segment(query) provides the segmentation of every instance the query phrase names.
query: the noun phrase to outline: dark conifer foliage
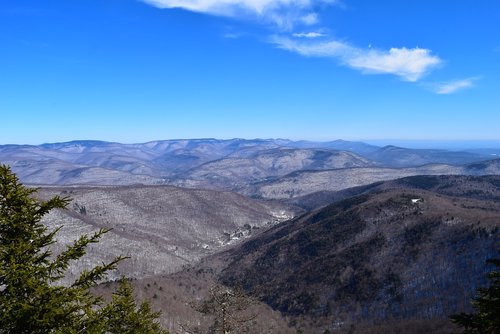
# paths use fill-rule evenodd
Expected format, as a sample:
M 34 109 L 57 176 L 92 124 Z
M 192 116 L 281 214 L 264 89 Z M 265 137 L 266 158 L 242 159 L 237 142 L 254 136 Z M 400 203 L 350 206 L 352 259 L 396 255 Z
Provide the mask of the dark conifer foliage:
M 490 272 L 488 275 L 490 282 L 490 286 L 478 289 L 477 294 L 472 303 L 476 311 L 475 313 L 471 314 L 462 313 L 451 317 L 452 321 L 463 328 L 463 333 L 470 334 L 500 334 L 500 258 L 488 260 L 488 262 L 495 265 L 497 269 Z
M 106 333 L 112 325 L 111 318 L 117 314 L 109 311 L 121 308 L 121 299 L 115 299 L 111 304 L 104 306 L 101 298 L 90 293 L 89 289 L 103 279 L 109 271 L 115 269 L 118 262 L 122 261 L 124 257 L 118 257 L 112 261 L 82 272 L 69 287 L 60 283 L 72 261 L 76 261 L 85 255 L 87 246 L 98 241 L 108 230 L 101 229 L 92 235 L 83 235 L 59 254 L 52 254 L 50 245 L 54 244 L 58 229 L 51 231 L 41 222 L 42 217 L 54 209 L 64 209 L 71 200 L 56 196 L 47 201 L 40 201 L 35 197 L 37 190 L 23 186 L 7 166 L 0 165 L 0 333 L 32 334 L 53 333 Z M 143 333 L 161 333 L 154 323 L 158 315 L 150 310 L 147 304 L 143 304 L 138 310 L 134 307 L 123 309 L 125 317 L 141 317 L 143 322 L 150 324 L 152 329 L 157 330 Z M 129 298 L 131 291 L 121 287 L 117 294 Z
M 166 330 L 162 330 L 160 326 L 156 321 L 160 314 L 159 312 L 153 312 L 149 303 L 147 302 L 137 305 L 133 297 L 133 289 L 130 283 L 124 277 L 113 295 L 112 302 L 102 309 L 102 314 L 107 324 L 107 333 L 114 334 L 134 334 L 138 333 L 145 334 L 167 334 Z

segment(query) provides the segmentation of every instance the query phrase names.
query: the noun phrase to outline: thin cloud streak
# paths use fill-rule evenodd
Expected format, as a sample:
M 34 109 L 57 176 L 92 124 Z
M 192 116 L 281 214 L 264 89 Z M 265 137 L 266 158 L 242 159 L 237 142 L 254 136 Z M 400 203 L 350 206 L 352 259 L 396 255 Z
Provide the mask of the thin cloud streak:
M 284 37 L 275 36 L 270 40 L 273 44 L 282 49 L 297 53 L 304 56 L 315 57 L 321 57 L 337 59 L 340 63 L 352 68 L 359 70 L 363 73 L 370 74 L 392 74 L 397 76 L 406 81 L 414 82 L 417 81 L 430 71 L 441 64 L 442 60 L 437 56 L 433 55 L 431 51 L 427 49 L 417 48 L 410 49 L 406 48 L 392 48 L 386 51 L 371 48 L 365 49 L 353 46 L 347 43 L 335 40 L 314 42 L 303 42 Z
M 435 84 L 435 90 L 434 88 L 435 93 L 443 95 L 446 94 L 452 94 L 457 92 L 463 90 L 471 88 L 475 86 L 475 82 L 480 78 L 476 77 L 471 77 L 473 78 L 469 78 L 458 80 L 447 82 L 445 83 Z
M 292 34 L 293 37 L 300 38 L 310 38 L 308 39 L 314 38 L 318 38 L 326 36 L 325 34 L 318 32 L 304 32 L 300 33 L 296 33 Z

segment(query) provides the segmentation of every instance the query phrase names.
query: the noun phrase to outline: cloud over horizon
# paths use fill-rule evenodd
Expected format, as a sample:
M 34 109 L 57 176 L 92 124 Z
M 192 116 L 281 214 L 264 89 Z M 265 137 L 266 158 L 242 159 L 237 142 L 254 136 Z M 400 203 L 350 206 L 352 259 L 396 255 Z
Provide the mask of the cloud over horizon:
M 342 64 L 360 71 L 367 74 L 390 74 L 395 75 L 406 81 L 414 82 L 417 81 L 434 68 L 443 63 L 439 57 L 432 54 L 431 50 L 416 47 L 411 49 L 405 47 L 399 48 L 392 48 L 388 50 L 381 50 L 370 48 L 360 48 L 341 41 L 334 40 L 307 42 L 299 41 L 285 37 L 274 36 L 271 40 L 273 44 L 282 49 L 297 53 L 304 56 L 332 58 L 338 60 Z

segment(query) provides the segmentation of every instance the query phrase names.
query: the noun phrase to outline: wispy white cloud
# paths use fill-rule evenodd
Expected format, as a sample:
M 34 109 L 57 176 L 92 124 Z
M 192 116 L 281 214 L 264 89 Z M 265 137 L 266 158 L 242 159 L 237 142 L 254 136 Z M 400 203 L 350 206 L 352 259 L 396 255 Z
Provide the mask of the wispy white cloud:
M 346 59 L 346 63 L 352 67 L 361 70 L 366 73 L 394 74 L 410 82 L 418 81 L 423 76 L 442 62 L 440 58 L 434 55 L 429 49 L 416 48 L 410 49 L 403 47 L 401 48 L 392 48 L 387 51 L 368 49 L 357 49 L 354 55 L 350 56 Z
M 319 18 L 317 13 L 309 13 L 302 16 L 301 15 L 299 19 L 303 24 L 308 25 L 314 25 L 318 23 L 319 23 Z
M 318 38 L 326 36 L 326 35 L 320 32 L 303 32 L 299 33 L 293 33 L 292 36 L 298 38 Z
M 272 43 L 277 47 L 306 56 L 315 57 L 324 57 L 336 59 L 341 64 L 368 74 L 393 74 L 406 81 L 415 82 L 444 62 L 439 57 L 433 54 L 431 50 L 423 48 L 410 48 L 402 47 L 383 50 L 370 47 L 363 48 L 338 40 L 325 40 L 326 35 L 321 32 L 320 19 L 318 9 L 330 4 L 341 5 L 341 0 L 140 0 L 146 3 L 161 8 L 176 8 L 213 15 L 231 17 L 237 19 L 245 19 L 252 18 L 267 24 L 272 23 L 273 30 L 281 35 L 272 37 Z M 293 32 L 299 27 L 313 31 L 309 32 Z M 227 38 L 236 38 L 240 35 L 230 34 L 223 35 Z M 281 36 L 286 31 L 291 34 L 292 38 Z
M 286 30 L 292 29 L 296 24 L 311 25 L 317 24 L 319 20 L 318 14 L 313 11 L 315 5 L 320 4 L 333 4 L 338 0 L 141 0 L 144 2 L 159 8 L 178 8 L 196 12 L 229 17 L 244 17 L 253 16 L 263 20 L 272 22 L 281 29 Z
M 413 82 L 417 81 L 431 70 L 443 62 L 438 56 L 433 55 L 431 51 L 427 49 L 417 48 L 392 48 L 388 50 L 379 50 L 372 48 L 361 48 L 353 46 L 345 42 L 335 40 L 323 41 L 305 42 L 283 37 L 275 37 L 272 38 L 272 42 L 280 48 L 300 54 L 304 56 L 333 58 L 339 60 L 342 64 L 361 71 L 368 74 L 392 74 L 398 76 L 404 80 Z
M 479 78 L 477 77 L 472 77 L 470 78 L 469 78 L 440 83 L 432 85 L 433 87 L 434 92 L 438 94 L 450 94 L 455 93 L 462 90 L 468 89 L 474 87 L 475 83 Z

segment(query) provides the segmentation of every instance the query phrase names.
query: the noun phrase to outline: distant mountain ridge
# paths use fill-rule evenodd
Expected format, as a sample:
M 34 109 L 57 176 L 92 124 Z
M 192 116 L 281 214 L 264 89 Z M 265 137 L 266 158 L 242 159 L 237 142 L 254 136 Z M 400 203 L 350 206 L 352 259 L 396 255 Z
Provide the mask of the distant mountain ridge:
M 420 175 L 500 175 L 500 159 L 495 159 L 459 166 L 440 164 L 432 164 L 415 167 L 394 168 L 382 167 L 363 167 L 313 171 L 308 170 L 302 171 L 297 171 L 274 180 L 266 180 L 253 184 L 246 190 L 246 194 L 262 198 L 287 199 L 309 195 L 323 191 L 338 191 L 354 187 L 366 185 L 376 182 L 392 180 L 404 177 Z
M 205 163 L 178 175 L 174 183 L 178 185 L 187 185 L 191 187 L 208 187 L 217 185 L 223 188 L 228 186 L 235 191 L 250 184 L 264 180 L 276 179 L 297 171 L 312 170 L 323 170 L 344 168 L 377 166 L 373 162 L 361 156 L 351 152 L 325 149 L 284 148 L 280 147 L 258 151 L 243 157 L 238 157 L 242 152 L 237 152 L 228 157 Z
M 318 191 L 332 191 L 405 176 L 428 174 L 467 174 L 478 175 L 498 173 L 500 164 L 485 160 L 493 158 L 490 154 L 425 149 L 410 149 L 392 146 L 378 147 L 364 143 L 339 140 L 327 142 L 295 141 L 284 139 L 221 139 L 203 139 L 165 140 L 134 144 L 84 140 L 36 145 L 0 145 L 0 163 L 9 164 L 24 183 L 36 185 L 160 185 L 167 184 L 185 187 L 237 191 L 246 195 L 268 198 L 287 198 L 306 195 Z
M 440 163 L 454 165 L 461 165 L 474 162 L 479 158 L 480 154 L 476 153 L 461 151 L 452 151 L 440 149 L 411 149 L 389 145 L 367 153 L 366 156 L 386 166 L 395 167 L 405 167 L 423 165 L 431 163 Z M 490 155 L 490 157 L 484 156 L 483 159 L 492 158 Z

